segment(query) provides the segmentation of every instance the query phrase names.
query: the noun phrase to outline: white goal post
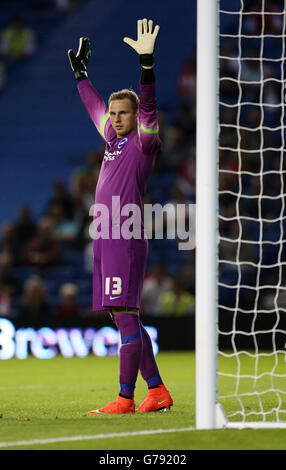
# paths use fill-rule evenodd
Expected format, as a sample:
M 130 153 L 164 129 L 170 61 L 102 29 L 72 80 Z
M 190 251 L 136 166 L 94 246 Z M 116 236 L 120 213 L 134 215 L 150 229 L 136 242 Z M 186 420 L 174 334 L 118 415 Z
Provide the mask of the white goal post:
M 217 2 L 213 0 L 197 0 L 197 66 L 196 157 L 196 427 L 201 429 L 208 428 L 216 428 L 217 376 L 217 270 L 217 181 L 218 147 L 217 115 L 218 105 L 217 101 L 218 85 L 217 74 L 218 44 L 217 21 L 218 15 Z
M 197 0 L 197 100 L 196 169 L 196 429 L 237 428 L 286 428 L 286 161 L 285 132 L 286 122 L 285 103 L 286 68 L 286 0 L 270 4 L 267 0 L 256 3 L 250 0 Z M 223 30 L 222 23 L 227 25 Z

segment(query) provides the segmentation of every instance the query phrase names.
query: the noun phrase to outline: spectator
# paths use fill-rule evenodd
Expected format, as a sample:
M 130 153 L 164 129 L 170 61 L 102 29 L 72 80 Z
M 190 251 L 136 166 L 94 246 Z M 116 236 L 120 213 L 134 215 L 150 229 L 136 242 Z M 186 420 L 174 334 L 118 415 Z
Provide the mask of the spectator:
M 185 101 L 191 103 L 195 103 L 196 99 L 196 60 L 193 56 L 185 61 L 182 66 L 179 74 L 177 86 L 179 97 Z
M 219 85 L 220 89 L 220 94 L 223 95 L 225 101 L 233 101 L 238 91 L 237 83 L 229 78 L 236 79 L 238 75 L 239 69 L 239 64 L 237 59 L 237 55 L 233 41 L 227 40 L 221 44 L 220 72 L 220 81 Z
M 13 265 L 17 265 L 19 261 L 19 241 L 15 225 L 12 221 L 5 221 L 2 226 L 2 239 L 0 243 L 0 253 L 6 253 L 10 255 L 12 260 Z
M 5 287 L 0 286 L 0 316 L 6 317 L 10 317 L 13 315 L 13 311 L 12 304 L 13 300 L 8 288 L 4 286 Z
M 76 238 L 73 243 L 73 248 L 80 250 L 84 250 L 86 245 L 90 241 L 89 232 L 89 227 L 92 220 L 91 216 L 90 216 L 88 211 L 84 210 L 83 205 L 81 198 L 77 198 L 79 199 L 74 199 L 74 223 L 78 226 Z
M 195 195 L 196 179 L 196 151 L 195 147 L 191 147 L 188 160 L 184 163 L 181 166 L 179 172 L 179 176 L 181 180 L 186 181 L 189 185 L 189 193 L 192 199 Z
M 163 293 L 169 291 L 172 285 L 172 280 L 166 273 L 165 267 L 163 263 L 157 263 L 153 268 L 150 274 L 145 278 L 143 286 L 142 297 L 142 303 L 141 307 L 142 311 L 146 314 L 153 315 L 160 315 L 160 307 L 158 303 L 159 296 Z
M 261 66 L 260 61 L 259 50 L 253 48 L 249 49 L 247 53 L 248 59 L 241 62 L 241 67 L 240 80 L 242 92 L 242 101 L 252 101 L 259 102 L 260 81 L 263 77 L 261 71 Z
M 11 271 L 12 269 L 12 257 L 7 253 L 5 252 L 0 255 L 0 316 L 10 317 L 15 315 L 14 307 L 14 303 L 15 297 L 19 292 L 19 285 L 17 279 L 13 275 Z
M 175 124 L 169 127 L 168 133 L 166 137 L 164 148 L 161 157 L 163 169 L 171 170 L 177 172 L 181 164 L 185 162 L 188 158 L 190 145 L 188 141 L 186 140 L 184 131 L 179 124 Z
M 103 159 L 105 149 L 104 146 L 100 146 L 100 147 L 95 149 L 91 151 L 86 154 L 86 170 L 88 173 L 92 173 L 93 171 L 97 169 L 100 171 L 101 166 Z
M 190 143 L 194 142 L 195 138 L 196 128 L 196 107 L 187 103 L 183 103 L 178 106 L 177 110 L 176 117 L 177 122 L 183 131 L 185 140 Z
M 89 212 L 90 208 L 94 203 L 94 197 L 97 181 L 97 179 L 99 174 L 96 169 L 92 174 L 85 174 L 84 181 L 84 185 L 82 195 L 83 204 L 86 211 Z
M 63 206 L 64 215 L 66 218 L 71 219 L 73 218 L 73 213 L 74 205 L 72 196 L 69 193 L 64 182 L 60 180 L 59 180 L 54 183 L 53 191 L 53 195 L 51 199 L 48 203 L 46 212 L 48 213 L 51 206 L 55 203 L 59 203 Z
M 195 301 L 195 297 L 187 291 L 183 290 L 181 282 L 179 278 L 173 278 L 173 285 L 167 292 L 161 293 L 159 297 L 158 302 L 162 316 L 174 316 L 189 315 L 194 313 Z
M 80 316 L 80 308 L 77 297 L 78 293 L 78 289 L 76 285 L 72 283 L 66 283 L 61 286 L 60 291 L 60 303 L 56 310 L 56 314 L 61 317 L 68 318 L 72 318 Z
M 195 296 L 196 271 L 195 270 L 195 250 L 191 250 L 187 253 L 189 258 L 185 265 L 179 273 L 179 275 L 181 282 L 182 288 L 183 290 L 188 292 L 194 296 Z
M 260 0 L 251 0 L 246 3 L 246 11 L 257 12 L 257 14 L 247 15 L 245 22 L 245 33 L 249 35 L 260 35 L 263 26 L 264 34 L 279 35 L 283 34 L 283 5 L 278 6 L 283 2 L 268 1 L 265 6 Z M 262 14 L 263 10 L 270 14 Z M 279 12 L 282 14 L 274 14 Z M 274 4 L 278 2 L 278 5 Z
M 66 218 L 65 210 L 64 206 L 62 202 L 55 202 L 50 205 L 49 211 L 48 215 L 52 222 L 52 232 L 54 237 L 57 241 L 65 243 L 70 244 L 76 239 L 79 228 L 77 223 L 72 219 Z
M 33 322 L 44 318 L 49 316 L 51 312 L 50 304 L 46 287 L 42 279 L 38 276 L 32 276 L 27 279 L 23 291 L 22 302 L 21 315 L 23 319 Z
M 16 229 L 18 239 L 21 246 L 25 243 L 26 243 L 28 239 L 33 237 L 35 235 L 36 231 L 36 224 L 33 219 L 32 216 L 31 211 L 29 207 L 24 205 L 20 208 L 18 218 L 15 225 L 15 231 Z
M 238 129 L 240 124 L 237 120 L 238 114 L 236 108 L 226 108 L 221 112 L 220 119 L 220 130 L 219 141 L 221 147 L 229 148 L 233 148 L 238 146 L 238 140 L 239 136 Z M 227 151 L 220 149 L 220 157 L 223 158 Z M 227 159 L 228 163 L 233 161 L 232 155 L 229 155 Z
M 60 260 L 60 252 L 59 245 L 58 241 L 54 239 L 52 229 L 53 231 L 53 225 L 51 219 L 47 217 L 43 217 L 38 223 L 36 233 L 34 237 L 27 241 L 23 248 L 22 257 L 24 264 L 35 266 L 40 268 L 44 268 L 50 266 L 57 265 Z
M 83 210 L 88 213 L 90 209 L 94 202 L 94 195 L 98 176 L 99 172 L 99 168 L 95 167 L 91 173 L 88 173 L 84 170 L 78 170 L 72 175 L 72 179 L 71 183 L 72 187 L 72 195 L 74 200 L 81 200 Z
M 23 19 L 17 16 L 8 27 L 2 32 L 1 37 L 1 41 L 0 45 L 2 56 L 6 59 L 15 61 L 19 61 L 25 59 L 33 54 L 35 50 L 35 35 L 33 30 L 25 25 Z
M 19 284 L 17 280 L 12 273 L 12 256 L 8 253 L 4 252 L 0 254 L 0 289 L 6 291 L 4 292 L 12 297 L 19 293 Z

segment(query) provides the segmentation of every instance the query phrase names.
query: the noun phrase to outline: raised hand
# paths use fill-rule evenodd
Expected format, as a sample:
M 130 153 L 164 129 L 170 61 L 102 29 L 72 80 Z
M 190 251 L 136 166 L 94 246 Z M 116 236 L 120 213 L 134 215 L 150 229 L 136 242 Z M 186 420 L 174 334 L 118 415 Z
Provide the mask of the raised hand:
M 76 56 L 73 51 L 74 50 L 68 49 L 68 55 L 71 67 L 75 75 L 75 77 L 78 82 L 82 80 L 87 78 L 87 71 L 86 67 L 88 63 L 89 59 L 91 55 L 90 42 L 89 38 L 85 37 L 81 37 L 79 41 L 79 45 L 78 50 Z
M 139 55 L 148 54 L 153 54 L 155 46 L 156 39 L 160 28 L 159 25 L 156 25 L 152 33 L 153 25 L 153 21 L 145 19 L 137 21 L 137 39 L 136 41 L 128 37 L 124 37 L 123 41 L 135 50 Z

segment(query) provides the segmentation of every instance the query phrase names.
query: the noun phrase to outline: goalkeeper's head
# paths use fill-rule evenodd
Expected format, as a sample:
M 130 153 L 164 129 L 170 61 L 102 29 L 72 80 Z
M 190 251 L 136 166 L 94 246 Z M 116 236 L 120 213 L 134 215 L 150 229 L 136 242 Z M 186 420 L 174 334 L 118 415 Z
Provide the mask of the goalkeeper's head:
M 132 90 L 128 89 L 124 89 L 111 94 L 108 101 L 110 118 L 111 124 L 116 133 L 117 137 L 124 137 L 128 135 L 132 132 L 137 129 L 137 123 L 138 105 L 139 99 L 137 94 Z

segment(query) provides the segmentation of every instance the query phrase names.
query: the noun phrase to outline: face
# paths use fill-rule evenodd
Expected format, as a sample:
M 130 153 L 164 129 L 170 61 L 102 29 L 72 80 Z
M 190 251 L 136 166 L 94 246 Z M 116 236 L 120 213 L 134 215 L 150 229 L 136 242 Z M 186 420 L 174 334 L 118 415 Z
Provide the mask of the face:
M 126 136 L 132 132 L 137 129 L 137 112 L 134 112 L 132 105 L 131 100 L 127 98 L 124 99 L 111 101 L 109 107 L 110 118 L 111 124 L 116 133 L 117 137 L 122 137 Z

